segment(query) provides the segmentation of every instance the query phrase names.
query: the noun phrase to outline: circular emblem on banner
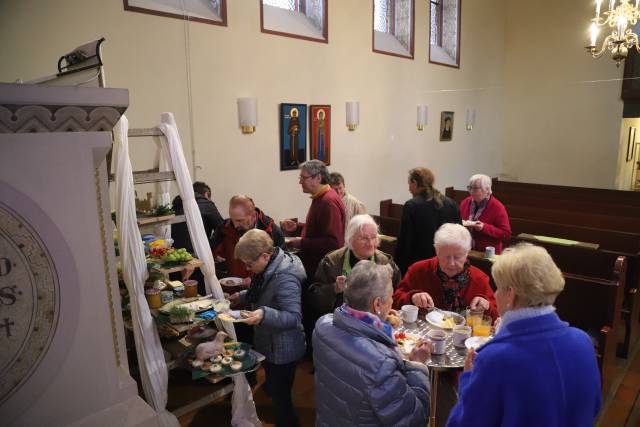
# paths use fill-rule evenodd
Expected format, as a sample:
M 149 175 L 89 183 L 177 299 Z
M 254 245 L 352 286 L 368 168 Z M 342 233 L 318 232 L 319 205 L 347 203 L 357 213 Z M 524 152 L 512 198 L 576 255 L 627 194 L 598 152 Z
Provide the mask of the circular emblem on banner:
M 8 206 L 0 202 L 0 405 L 26 382 L 35 370 L 48 350 L 56 328 L 60 311 L 59 290 L 59 279 L 51 256 L 41 238 L 30 224 Z

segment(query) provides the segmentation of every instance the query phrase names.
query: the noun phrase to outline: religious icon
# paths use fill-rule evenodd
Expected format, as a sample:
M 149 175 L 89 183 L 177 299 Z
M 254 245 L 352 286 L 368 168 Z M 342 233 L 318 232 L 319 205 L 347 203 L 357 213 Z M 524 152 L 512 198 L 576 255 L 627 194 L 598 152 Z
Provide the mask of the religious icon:
M 327 166 L 330 165 L 331 119 L 331 105 L 311 105 L 309 108 L 310 122 L 309 120 L 310 130 L 310 159 L 317 159 L 323 161 Z
M 446 111 L 441 112 L 440 135 L 440 141 L 450 141 L 452 140 L 454 120 L 454 112 Z
M 280 104 L 280 169 L 283 170 L 297 169 L 302 162 L 306 161 L 306 124 L 307 106 L 303 104 L 286 104 Z

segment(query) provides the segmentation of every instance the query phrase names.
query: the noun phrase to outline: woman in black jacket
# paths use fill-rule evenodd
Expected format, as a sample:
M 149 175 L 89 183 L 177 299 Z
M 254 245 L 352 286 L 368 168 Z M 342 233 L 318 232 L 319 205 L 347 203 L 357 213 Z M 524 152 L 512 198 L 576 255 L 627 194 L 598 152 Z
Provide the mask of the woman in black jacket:
M 451 199 L 441 194 L 434 186 L 435 177 L 428 168 L 419 167 L 410 170 L 408 179 L 409 189 L 413 197 L 404 204 L 400 230 L 397 243 L 395 258 L 398 266 L 404 276 L 410 265 L 421 260 L 434 257 L 435 252 L 432 240 L 436 231 L 443 223 L 461 223 L 460 213 L 457 204 Z

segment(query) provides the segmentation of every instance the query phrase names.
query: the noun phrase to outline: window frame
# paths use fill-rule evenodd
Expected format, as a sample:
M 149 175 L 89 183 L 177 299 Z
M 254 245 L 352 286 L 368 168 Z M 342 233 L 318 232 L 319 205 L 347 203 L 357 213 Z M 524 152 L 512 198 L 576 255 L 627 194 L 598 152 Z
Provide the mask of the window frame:
M 196 17 L 189 15 L 183 15 L 167 12 L 130 5 L 128 0 L 123 0 L 124 10 L 134 12 L 177 19 L 202 23 L 220 26 L 228 26 L 227 13 L 227 0 L 220 0 L 221 3 L 220 8 L 221 21 Z
M 328 44 L 329 39 L 328 36 L 328 0 L 323 0 L 323 25 L 322 38 L 318 38 L 281 31 L 266 29 L 264 23 L 263 0 L 258 0 L 260 9 L 260 27 L 262 33 L 275 35 L 292 38 Z M 306 8 L 306 0 L 297 0 L 296 2 L 298 10 L 294 11 L 299 13 L 300 10 Z
M 372 28 L 372 52 L 387 55 L 413 60 L 415 57 L 415 0 L 411 0 L 411 30 L 410 55 L 404 55 L 392 52 L 381 50 L 375 48 L 375 0 L 372 0 L 371 4 L 372 16 L 371 22 Z M 395 38 L 395 0 L 389 0 L 391 7 L 391 18 L 387 22 L 391 22 L 389 34 L 393 35 Z
M 431 60 L 431 45 L 430 41 L 431 27 L 431 9 L 429 6 L 429 16 L 427 32 L 428 47 L 428 59 L 429 63 L 459 69 L 461 64 L 461 16 L 462 0 L 456 0 L 458 5 L 457 10 L 457 28 L 456 59 L 456 64 L 450 64 Z M 443 33 L 441 30 L 438 35 L 440 44 L 435 46 L 442 47 L 442 37 Z M 440 31 L 442 28 L 442 4 L 440 10 Z M 441 2 L 444 0 L 437 0 L 437 2 Z M 429 0 L 429 4 L 431 4 L 431 0 Z

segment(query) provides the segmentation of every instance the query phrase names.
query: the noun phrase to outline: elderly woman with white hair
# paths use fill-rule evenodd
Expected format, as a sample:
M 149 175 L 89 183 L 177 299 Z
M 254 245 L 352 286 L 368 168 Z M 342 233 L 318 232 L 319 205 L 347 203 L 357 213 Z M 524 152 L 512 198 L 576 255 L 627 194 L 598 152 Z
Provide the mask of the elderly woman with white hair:
M 401 275 L 397 266 L 390 256 L 377 249 L 379 243 L 378 225 L 369 214 L 361 214 L 353 217 L 349 222 L 345 231 L 345 247 L 331 252 L 324 256 L 317 269 L 311 286 L 308 292 L 308 301 L 318 315 L 329 313 L 342 305 L 346 280 L 355 264 L 361 260 L 371 260 L 378 264 L 387 264 L 391 266 L 392 272 L 392 284 L 394 289 L 400 281 Z
M 482 309 L 495 320 L 497 316 L 497 312 L 494 294 L 489 282 L 489 277 L 476 267 L 470 265 L 467 258 L 471 247 L 471 236 L 466 228 L 459 224 L 445 223 L 434 234 L 435 257 L 417 262 L 411 265 L 394 293 L 394 306 L 398 308 L 406 304 L 412 304 L 422 309 L 431 309 L 435 307 L 451 311 L 461 311 L 468 307 L 475 309 Z
M 586 333 L 563 322 L 555 312 L 553 304 L 564 286 L 564 278 L 545 248 L 524 244 L 506 250 L 491 268 L 497 286 L 496 297 L 498 310 L 502 319 L 497 335 L 475 353 L 470 350 L 465 365 L 465 371 L 459 378 L 459 400 L 450 414 L 447 426 L 592 426 L 601 407 L 600 379 L 593 344 Z
M 470 196 L 464 199 L 460 205 L 460 212 L 463 223 L 472 233 L 473 240 L 472 249 L 484 252 L 487 246 L 494 246 L 496 255 L 502 253 L 503 243 L 508 241 L 511 235 L 511 229 L 508 214 L 503 204 L 492 195 L 491 179 L 488 175 L 476 174 L 470 178 L 467 186 Z
M 401 356 L 390 325 L 383 321 L 391 309 L 392 299 L 391 269 L 389 265 L 379 265 L 371 261 L 361 261 L 356 264 L 348 278 L 344 294 L 345 304 L 318 320 L 313 336 L 313 350 L 315 370 L 316 426 L 425 426 L 429 415 L 430 389 L 426 361 L 430 356 L 430 346 L 428 342 L 419 342 L 405 360 Z

